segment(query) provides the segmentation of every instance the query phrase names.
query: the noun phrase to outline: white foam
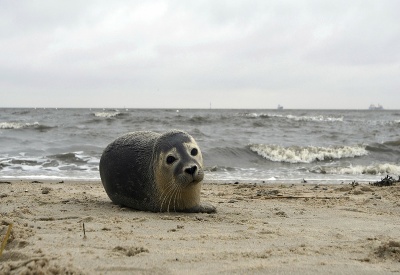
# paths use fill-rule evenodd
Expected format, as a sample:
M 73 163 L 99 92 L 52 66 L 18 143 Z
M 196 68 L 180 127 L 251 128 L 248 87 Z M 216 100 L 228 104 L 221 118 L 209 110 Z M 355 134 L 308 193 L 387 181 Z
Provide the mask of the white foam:
M 20 123 L 8 122 L 1 122 L 0 125 L 0 129 L 17 129 L 22 128 L 22 125 Z
M 400 173 L 400 166 L 393 164 L 386 163 L 382 164 L 376 164 L 365 166 L 358 165 L 341 168 L 330 169 L 326 172 L 331 173 L 337 174 L 358 175 L 364 174 L 373 175 L 383 175 L 392 174 L 399 175 Z
M 20 129 L 32 127 L 36 127 L 40 125 L 39 124 L 38 122 L 30 123 L 11 122 L 0 122 L 0 129 Z
M 306 121 L 325 122 L 343 122 L 343 116 L 339 117 L 333 117 L 320 115 L 312 116 L 306 116 L 286 115 L 270 113 L 266 114 L 267 113 L 245 113 L 244 116 L 251 118 L 257 118 L 262 117 L 260 118 L 266 117 L 275 118 L 279 118 L 297 121 Z
M 116 117 L 120 115 L 121 115 L 121 113 L 116 111 L 114 112 L 98 112 L 94 113 L 94 115 L 95 117 L 108 118 Z
M 0 129 L 20 129 L 26 127 L 26 125 L 22 123 L 14 122 L 4 122 L 0 123 Z
M 322 115 L 316 116 L 303 116 L 287 115 L 286 118 L 291 120 L 300 121 L 307 121 L 332 122 L 343 122 L 343 117 L 326 117 Z
M 40 180 L 68 180 L 75 181 L 73 180 L 87 181 L 96 181 L 100 180 L 100 176 L 86 176 L 88 175 L 82 176 L 66 176 L 46 175 L 41 174 L 37 175 L 30 175 L 18 176 L 20 175 L 12 176 L 4 176 L 0 177 L 0 179 L 29 179 L 29 180 L 33 179 Z
M 311 146 L 303 147 L 297 146 L 285 147 L 277 145 L 252 144 L 250 146 L 250 150 L 267 159 L 276 162 L 301 163 L 310 163 L 319 160 L 337 159 L 346 158 L 353 158 L 359 156 L 363 156 L 368 154 L 368 152 L 365 148 L 365 146 L 345 146 L 323 147 L 317 147 Z
M 248 113 L 244 114 L 244 116 L 252 118 L 256 118 L 260 116 L 259 114 L 255 113 Z

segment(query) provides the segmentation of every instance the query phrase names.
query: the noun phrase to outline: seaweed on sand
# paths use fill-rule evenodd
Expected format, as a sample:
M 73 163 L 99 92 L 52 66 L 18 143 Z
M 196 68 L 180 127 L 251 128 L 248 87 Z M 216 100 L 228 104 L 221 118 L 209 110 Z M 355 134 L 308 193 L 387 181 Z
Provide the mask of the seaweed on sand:
M 382 187 L 383 186 L 392 186 L 396 183 L 399 183 L 400 181 L 400 175 L 398 180 L 397 180 L 392 177 L 388 175 L 387 176 L 379 181 L 372 183 L 370 183 L 370 185 Z

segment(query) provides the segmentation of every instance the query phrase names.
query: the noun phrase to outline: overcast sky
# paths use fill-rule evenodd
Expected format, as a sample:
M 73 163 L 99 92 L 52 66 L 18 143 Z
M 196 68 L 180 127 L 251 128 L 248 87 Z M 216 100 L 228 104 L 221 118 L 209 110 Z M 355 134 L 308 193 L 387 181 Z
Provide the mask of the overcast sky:
M 365 109 L 371 104 L 381 104 L 388 109 L 400 109 L 400 0 L 344 0 L 326 1 L 322 0 L 250 1 L 183 1 L 79 1 L 12 1 L 0 0 L 0 107 L 69 107 L 158 108 L 209 108 L 211 102 L 213 108 L 275 108 L 279 103 L 286 108 L 344 108 Z

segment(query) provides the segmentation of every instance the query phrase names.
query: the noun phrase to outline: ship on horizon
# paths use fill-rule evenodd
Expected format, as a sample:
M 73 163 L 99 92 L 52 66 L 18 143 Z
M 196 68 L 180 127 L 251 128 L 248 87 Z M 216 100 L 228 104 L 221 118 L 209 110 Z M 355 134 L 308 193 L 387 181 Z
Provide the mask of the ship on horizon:
M 369 110 L 383 110 L 384 109 L 382 105 L 378 104 L 376 107 L 374 104 L 372 104 L 369 106 Z

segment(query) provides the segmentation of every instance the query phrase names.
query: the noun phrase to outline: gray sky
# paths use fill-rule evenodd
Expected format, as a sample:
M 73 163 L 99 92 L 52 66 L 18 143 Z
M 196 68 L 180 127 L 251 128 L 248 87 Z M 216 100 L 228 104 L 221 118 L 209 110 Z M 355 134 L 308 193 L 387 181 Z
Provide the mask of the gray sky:
M 45 107 L 208 108 L 212 101 L 212 108 L 275 108 L 280 103 L 286 108 L 346 108 L 365 109 L 371 104 L 381 104 L 388 109 L 400 109 L 400 0 L 344 0 L 326 1 L 322 0 L 250 1 L 164 1 L 24 1 L 0 0 L 0 107 Z

